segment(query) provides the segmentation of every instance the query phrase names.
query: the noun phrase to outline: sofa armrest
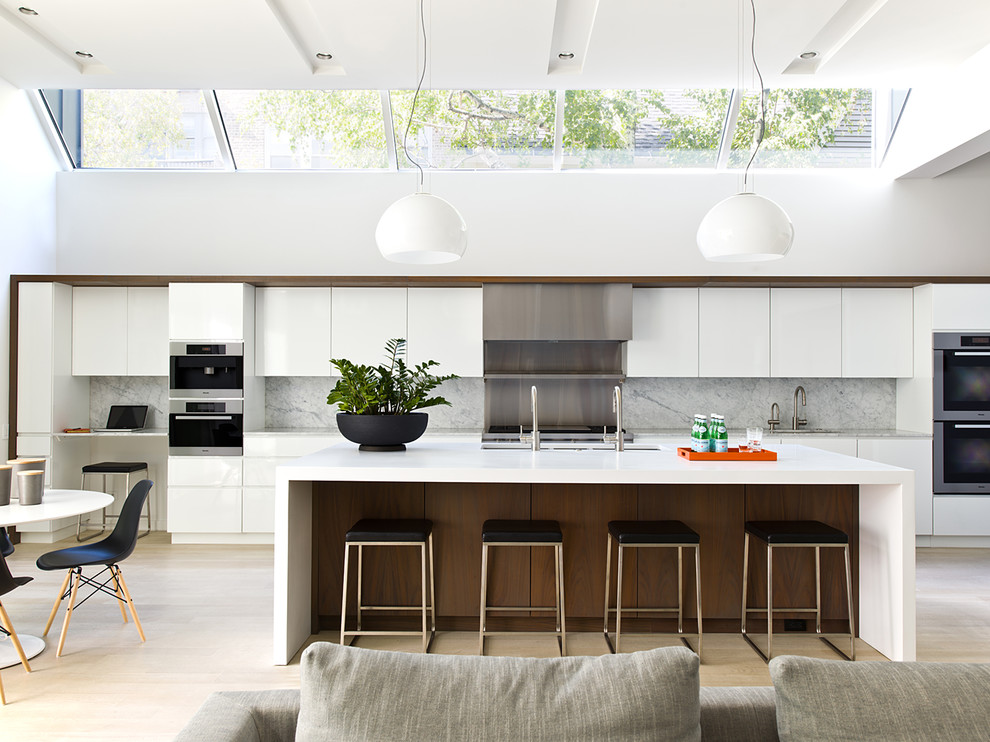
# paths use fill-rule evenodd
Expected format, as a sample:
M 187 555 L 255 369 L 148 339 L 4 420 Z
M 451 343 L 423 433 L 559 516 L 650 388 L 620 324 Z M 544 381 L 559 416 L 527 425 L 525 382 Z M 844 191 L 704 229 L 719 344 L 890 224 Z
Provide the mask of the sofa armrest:
M 228 691 L 212 693 L 177 736 L 174 742 L 294 742 L 299 710 L 300 695 L 298 690 L 281 690 L 251 691 Z
M 707 742 L 777 742 L 775 691 L 773 687 L 700 687 L 702 741 Z

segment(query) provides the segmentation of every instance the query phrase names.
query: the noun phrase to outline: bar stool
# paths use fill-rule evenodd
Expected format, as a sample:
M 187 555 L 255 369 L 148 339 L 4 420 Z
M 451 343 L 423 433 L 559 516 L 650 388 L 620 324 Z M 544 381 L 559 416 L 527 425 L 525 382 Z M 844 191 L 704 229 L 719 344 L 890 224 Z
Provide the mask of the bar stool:
M 423 652 L 427 653 L 435 634 L 436 625 L 432 521 L 424 519 L 360 519 L 345 535 L 345 541 L 340 643 L 346 646 L 348 637 L 367 635 L 415 636 L 422 634 Z M 422 600 L 420 606 L 388 606 L 362 605 L 362 585 L 363 549 L 370 546 L 415 546 L 421 549 L 422 580 L 421 589 Z M 362 611 L 420 611 L 422 616 L 422 631 L 383 630 L 362 630 Z M 352 546 L 357 548 L 357 599 L 356 630 L 345 631 L 348 591 L 349 557 Z M 429 605 L 427 605 L 427 559 L 429 563 Z M 427 633 L 427 609 L 431 614 L 430 629 Z
M 130 492 L 130 475 L 143 470 L 145 479 L 149 478 L 148 464 L 144 462 L 100 462 L 83 466 L 82 469 L 80 489 L 86 489 L 86 475 L 102 475 L 102 491 L 107 493 L 107 477 L 117 474 L 125 474 L 125 494 Z M 117 515 L 107 514 L 105 507 L 101 512 L 101 530 L 82 536 L 82 515 L 78 516 L 77 523 L 76 538 L 79 543 L 103 534 L 106 529 L 108 518 L 118 519 Z M 144 516 L 147 520 L 147 530 L 138 535 L 138 539 L 151 533 L 152 512 L 151 497 L 146 500 L 146 511 Z
M 697 653 L 700 660 L 702 648 L 702 620 L 700 554 L 700 536 L 681 521 L 609 521 L 608 526 L 607 553 L 606 557 L 604 637 L 612 653 L 618 653 L 620 648 L 622 611 L 621 594 L 623 575 L 623 551 L 628 548 L 676 548 L 678 561 L 678 595 L 676 607 L 640 608 L 627 609 L 639 613 L 676 613 L 678 621 L 677 635 L 685 645 L 693 650 L 686 637 L 692 636 L 697 639 Z M 686 547 L 694 550 L 695 572 L 697 599 L 697 633 L 685 635 L 683 628 L 683 551 Z M 610 608 L 610 579 L 613 542 L 618 543 L 616 594 L 616 608 Z M 615 613 L 615 642 L 613 646 L 609 633 L 609 613 Z
M 780 609 L 786 612 L 815 613 L 816 621 L 816 635 L 843 658 L 855 661 L 855 638 L 849 541 L 847 534 L 822 522 L 813 521 L 749 521 L 745 523 L 741 628 L 742 636 L 767 663 L 772 658 L 773 584 L 772 559 L 774 549 L 785 548 L 815 548 L 815 570 L 816 604 L 814 608 L 794 608 Z M 844 653 L 822 634 L 821 623 L 821 581 L 820 552 L 822 548 L 842 548 L 844 552 L 850 650 L 848 654 Z M 765 608 L 747 608 L 749 565 L 749 548 L 751 536 L 761 541 L 767 545 L 767 604 Z M 747 613 L 766 610 L 768 623 L 767 632 L 767 650 L 765 654 L 753 641 L 747 633 Z
M 479 654 L 484 655 L 484 636 L 527 633 L 532 634 L 544 634 L 551 633 L 556 635 L 561 656 L 566 656 L 566 638 L 564 600 L 562 534 L 558 521 L 552 520 L 486 520 L 482 529 L 482 563 L 479 638 Z M 554 547 L 555 607 L 526 606 L 516 607 L 487 605 L 489 547 L 529 547 L 534 546 Z M 554 612 L 556 620 L 555 631 L 516 632 L 512 631 L 491 631 L 487 629 L 487 616 L 488 612 Z

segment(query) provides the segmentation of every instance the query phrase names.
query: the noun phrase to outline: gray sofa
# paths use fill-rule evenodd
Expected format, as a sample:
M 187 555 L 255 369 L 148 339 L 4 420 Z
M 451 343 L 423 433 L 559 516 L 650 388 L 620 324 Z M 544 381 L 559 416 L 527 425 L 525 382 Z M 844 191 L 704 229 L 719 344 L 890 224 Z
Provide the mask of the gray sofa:
M 866 662 L 854 663 L 793 657 L 775 657 L 770 666 L 774 687 L 699 687 L 697 656 L 685 648 L 675 647 L 618 655 L 548 659 L 421 655 L 367 650 L 318 642 L 305 650 L 301 663 L 301 690 L 214 692 L 176 738 L 177 742 L 309 742 L 369 740 L 573 741 L 614 740 L 798 741 L 835 742 L 857 740 L 990 740 L 990 665 Z

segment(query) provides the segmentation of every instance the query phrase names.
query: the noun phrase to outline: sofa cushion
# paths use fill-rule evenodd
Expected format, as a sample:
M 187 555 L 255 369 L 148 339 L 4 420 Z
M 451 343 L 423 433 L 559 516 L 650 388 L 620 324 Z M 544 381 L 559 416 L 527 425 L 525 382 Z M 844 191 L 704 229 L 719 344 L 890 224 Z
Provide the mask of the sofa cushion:
M 706 742 L 774 742 L 778 740 L 776 725 L 775 704 L 775 693 L 772 687 L 755 686 L 751 687 L 700 687 L 701 721 L 702 739 Z
M 301 695 L 297 742 L 377 740 L 410 740 L 495 742 L 599 740 L 700 740 L 698 656 L 682 646 L 628 654 L 550 659 L 412 654 L 355 648 L 317 642 L 304 651 L 301 662 Z
M 289 742 L 294 739 L 299 709 L 299 694 L 297 690 L 281 689 L 261 691 L 219 691 L 211 694 L 192 718 L 175 738 L 174 742 Z
M 778 734 L 781 741 L 814 740 L 818 742 L 839 742 L 875 739 L 890 742 L 923 740 L 932 742 L 986 739 L 990 725 L 990 665 L 977 664 L 904 662 L 851 662 L 782 656 L 770 661 L 770 672 L 776 692 Z

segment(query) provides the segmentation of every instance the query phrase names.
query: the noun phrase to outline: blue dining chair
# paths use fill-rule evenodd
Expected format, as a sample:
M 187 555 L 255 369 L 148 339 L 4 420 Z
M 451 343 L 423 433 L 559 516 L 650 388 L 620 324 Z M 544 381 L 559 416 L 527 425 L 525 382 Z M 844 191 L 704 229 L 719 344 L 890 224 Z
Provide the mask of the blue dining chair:
M 36 563 L 39 569 L 47 571 L 68 570 L 45 627 L 44 636 L 48 634 L 62 600 L 69 598 L 56 656 L 61 656 L 69 624 L 76 602 L 80 581 L 93 591 L 80 601 L 80 605 L 99 591 L 117 598 L 124 623 L 128 621 L 124 606 L 130 611 L 142 642 L 146 640 L 145 635 L 129 592 L 118 564 L 132 554 L 137 543 L 141 514 L 146 500 L 153 485 L 152 481 L 145 479 L 136 483 L 126 497 L 114 528 L 110 535 L 101 541 L 79 545 L 46 553 L 39 557 Z M 101 565 L 103 569 L 93 577 L 88 577 L 83 574 L 84 567 Z M 71 588 L 69 583 L 75 575 Z

